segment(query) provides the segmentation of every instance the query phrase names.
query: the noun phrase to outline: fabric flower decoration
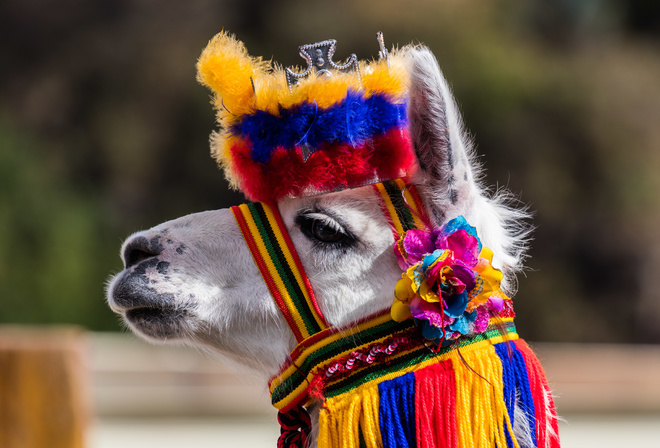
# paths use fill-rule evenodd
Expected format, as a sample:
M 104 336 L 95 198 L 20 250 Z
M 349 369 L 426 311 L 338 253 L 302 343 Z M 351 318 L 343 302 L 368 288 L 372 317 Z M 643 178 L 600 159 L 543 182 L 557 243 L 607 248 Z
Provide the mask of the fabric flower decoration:
M 486 330 L 491 314 L 495 315 L 504 308 L 504 300 L 511 300 L 499 289 L 503 273 L 491 266 L 493 254 L 491 250 L 483 247 L 474 228 L 467 223 L 464 217 L 460 216 L 442 227 L 428 231 L 415 229 L 405 232 L 395 245 L 395 253 L 403 273 L 395 288 L 395 297 L 391 310 L 392 319 L 399 321 L 413 318 L 421 330 L 422 335 L 427 339 L 435 341 L 438 345 L 445 344 L 464 335 L 481 333 Z

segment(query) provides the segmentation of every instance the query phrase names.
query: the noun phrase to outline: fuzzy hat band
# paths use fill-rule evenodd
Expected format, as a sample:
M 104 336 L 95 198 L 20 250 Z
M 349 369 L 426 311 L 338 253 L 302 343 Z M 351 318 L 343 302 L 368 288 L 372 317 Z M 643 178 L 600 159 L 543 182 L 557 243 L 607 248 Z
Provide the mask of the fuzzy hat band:
M 358 62 L 352 57 L 354 71 L 346 72 L 346 66 L 338 66 L 331 60 L 335 42 L 329 41 L 301 47 L 301 54 L 310 64 L 305 74 L 316 71 L 316 75 L 305 77 L 249 56 L 243 44 L 225 32 L 215 36 L 204 50 L 197 64 L 199 81 L 214 92 L 213 100 L 222 130 L 212 136 L 212 153 L 224 169 L 229 182 L 253 201 L 274 201 L 284 197 L 299 197 L 371 184 L 408 175 L 415 160 L 411 146 L 406 113 L 407 101 L 407 75 L 404 56 L 398 52 L 372 62 Z

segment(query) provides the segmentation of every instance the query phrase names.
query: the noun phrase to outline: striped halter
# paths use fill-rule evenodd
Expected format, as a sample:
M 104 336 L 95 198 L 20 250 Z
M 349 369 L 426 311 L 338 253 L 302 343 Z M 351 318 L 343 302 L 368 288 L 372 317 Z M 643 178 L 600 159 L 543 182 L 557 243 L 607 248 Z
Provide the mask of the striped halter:
M 486 331 L 475 336 L 463 338 L 451 345 L 438 349 L 427 345 L 412 320 L 397 322 L 391 319 L 389 310 L 367 318 L 348 328 L 330 327 L 319 308 L 301 262 L 275 204 L 251 203 L 231 208 L 256 263 L 275 301 L 299 343 L 278 373 L 269 380 L 272 404 L 280 411 L 278 417 L 283 430 L 277 447 L 307 447 L 310 421 L 304 406 L 320 401 L 318 446 L 322 448 L 345 447 L 409 447 L 466 448 L 475 446 L 520 448 L 513 432 L 515 404 L 523 408 L 536 446 L 558 446 L 557 438 L 551 437 L 557 422 L 548 418 L 546 408 L 553 408 L 544 374 L 535 356 L 523 340 L 519 340 L 513 322 L 513 310 L 508 306 L 491 319 Z M 407 230 L 425 227 L 425 210 L 416 189 L 401 179 L 373 184 L 396 239 Z
M 270 292 L 296 338 L 297 342 L 301 344 L 309 338 L 329 329 L 329 326 L 319 308 L 310 284 L 298 255 L 283 222 L 276 205 L 262 202 L 232 206 L 232 210 L 255 261 Z M 381 204 L 391 225 L 395 239 L 406 230 L 423 226 L 424 209 L 421 200 L 413 186 L 407 186 L 402 178 L 373 185 L 381 200 Z M 406 203 L 412 207 L 407 208 Z

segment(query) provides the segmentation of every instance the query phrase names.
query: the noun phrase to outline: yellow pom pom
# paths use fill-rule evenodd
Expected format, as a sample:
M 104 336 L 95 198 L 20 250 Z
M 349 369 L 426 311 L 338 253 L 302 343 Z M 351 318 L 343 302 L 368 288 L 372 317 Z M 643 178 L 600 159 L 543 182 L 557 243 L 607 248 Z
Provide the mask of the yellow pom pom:
M 390 312 L 391 316 L 394 321 L 401 322 L 412 318 L 413 317 L 411 313 L 409 305 L 402 302 L 398 299 L 394 299 Z
M 216 107 L 220 108 L 225 107 L 231 114 L 238 115 L 249 113 L 255 106 L 255 97 L 252 80 L 266 71 L 268 65 L 259 58 L 253 58 L 249 56 L 244 45 L 232 35 L 222 31 L 214 37 L 203 51 L 197 63 L 198 81 L 202 84 L 207 86 L 216 93 Z

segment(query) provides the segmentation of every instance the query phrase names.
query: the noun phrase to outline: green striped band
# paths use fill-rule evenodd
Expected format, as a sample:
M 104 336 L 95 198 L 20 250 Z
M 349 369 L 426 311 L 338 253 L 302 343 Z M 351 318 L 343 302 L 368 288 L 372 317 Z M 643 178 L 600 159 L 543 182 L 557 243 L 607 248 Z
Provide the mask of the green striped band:
M 353 389 L 363 384 L 389 374 L 437 357 L 449 352 L 455 350 L 495 337 L 500 336 L 502 329 L 491 325 L 485 332 L 477 335 L 470 339 L 459 340 L 459 342 L 443 348 L 436 353 L 425 345 L 421 345 L 401 356 L 394 358 L 390 358 L 387 363 L 376 363 L 362 370 L 356 372 L 343 380 L 333 383 L 327 384 L 324 390 L 326 398 L 340 395 Z M 504 330 L 505 334 L 516 333 L 516 328 L 512 321 L 505 324 Z
M 318 323 L 310 306 L 306 299 L 304 294 L 293 273 L 292 268 L 287 261 L 283 251 L 282 245 L 285 242 L 280 242 L 274 233 L 265 214 L 263 203 L 253 203 L 248 205 L 255 223 L 277 270 L 284 283 L 284 285 L 294 303 L 295 310 L 296 310 L 303 322 L 308 334 L 312 335 L 324 329 Z M 286 232 L 286 229 L 281 229 L 282 232 Z
M 402 189 L 397 185 L 396 181 L 392 180 L 383 182 L 382 183 L 391 201 L 399 219 L 405 231 L 417 228 L 416 227 L 412 214 L 409 208 L 405 203 L 402 196 Z

